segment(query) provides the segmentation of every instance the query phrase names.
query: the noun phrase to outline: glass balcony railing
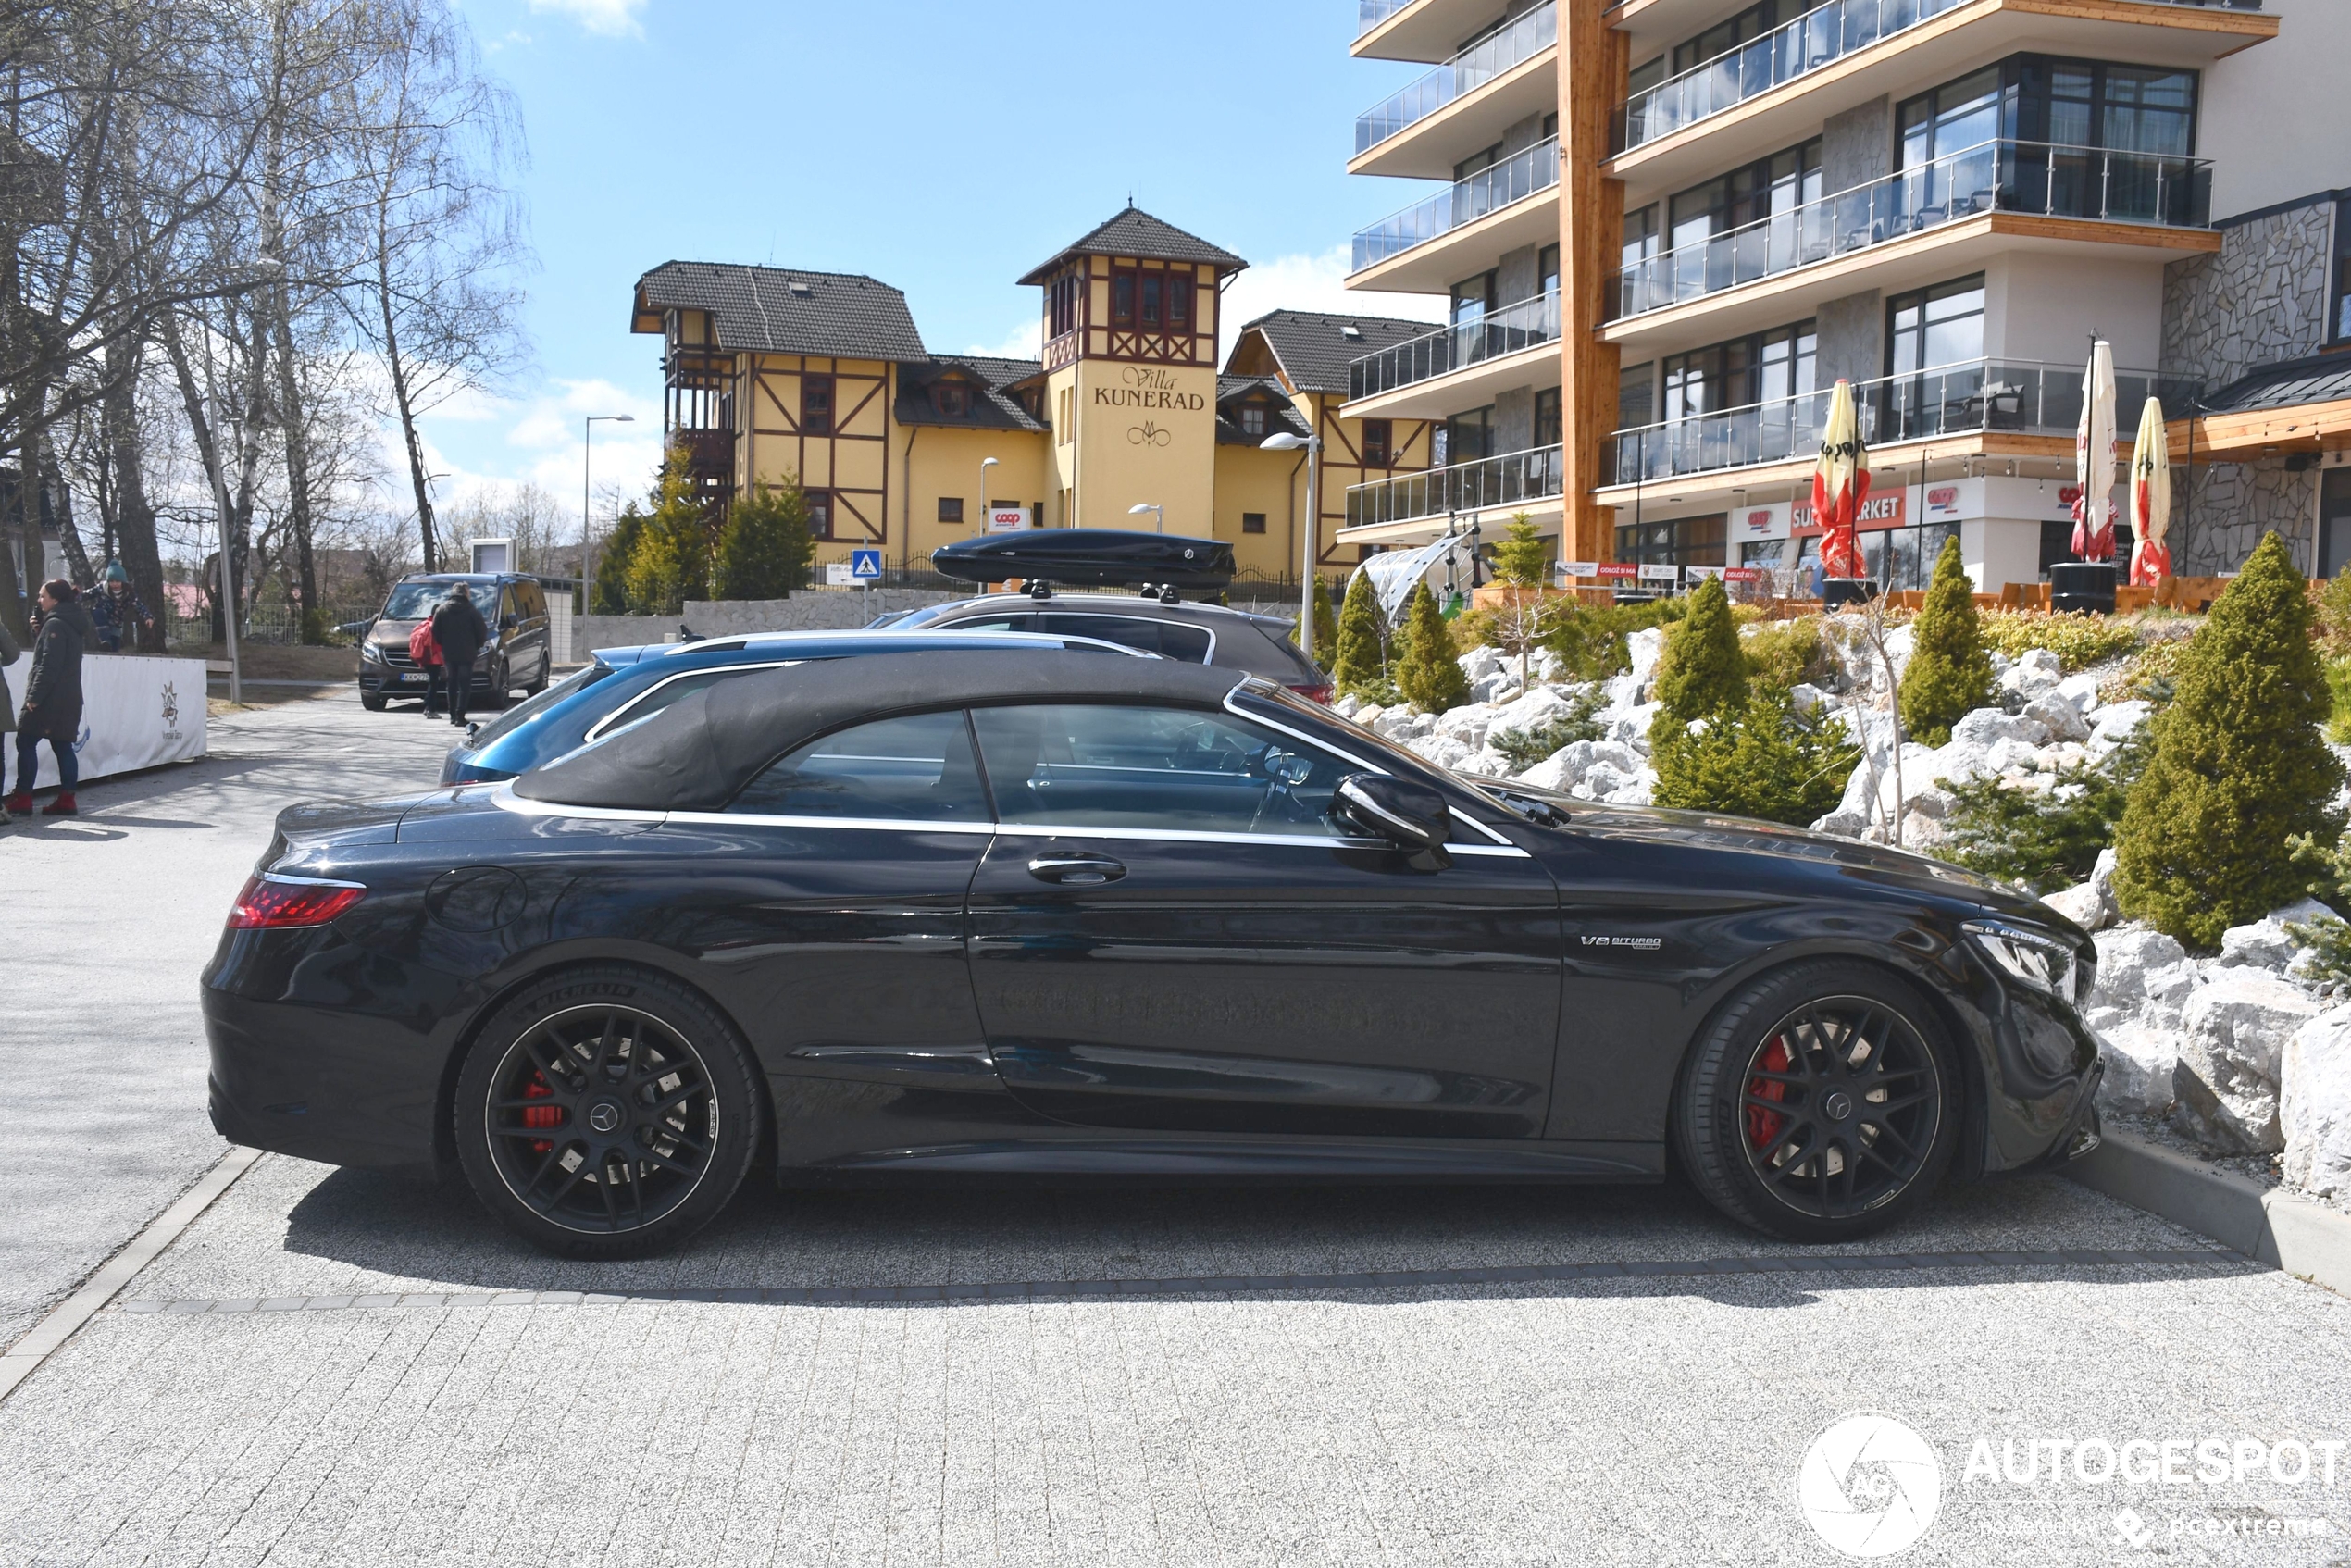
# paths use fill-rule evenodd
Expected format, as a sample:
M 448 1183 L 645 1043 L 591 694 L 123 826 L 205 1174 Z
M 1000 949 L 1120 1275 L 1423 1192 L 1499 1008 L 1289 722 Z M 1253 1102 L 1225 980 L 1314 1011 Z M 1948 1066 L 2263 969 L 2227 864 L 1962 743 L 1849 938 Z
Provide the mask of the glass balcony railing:
M 1562 447 L 1553 445 L 1431 469 L 1350 488 L 1347 500 L 1347 528 L 1415 520 L 1559 497 L 1563 490 Z
M 1989 143 L 1625 266 L 1610 302 L 1611 320 L 1664 308 L 1996 210 L 2040 216 L 2181 228 L 2203 228 L 2209 222 L 2210 165 L 2206 160 L 2010 141 Z
M 1480 319 L 1447 327 L 1351 362 L 1349 369 L 1350 401 L 1417 383 L 1524 349 L 1557 341 L 1561 332 L 1559 294 L 1555 291 L 1487 314 Z
M 1459 53 L 1356 118 L 1354 152 L 1360 155 L 1557 43 L 1557 0 L 1549 0 Z
M 1409 5 L 1414 0 L 1359 0 L 1359 37 Z
M 1433 196 L 1355 234 L 1351 270 L 1361 270 L 1557 184 L 1559 172 L 1558 144 L 1555 137 L 1527 148 L 1468 178 L 1455 181 Z
M 1615 150 L 1623 153 L 1720 113 L 1962 5 L 1967 0 L 1827 0 L 1789 23 L 1631 97 L 1616 114 Z M 2261 0 L 2137 0 L 2146 4 L 2245 10 L 2261 10 Z
M 2082 413 L 2084 366 L 1984 359 L 1880 379 L 1853 388 L 1864 442 L 1873 446 L 1972 433 L 2073 434 Z M 1614 433 L 1611 484 L 1653 482 L 1817 456 L 1832 392 L 1822 388 L 1793 397 Z M 2118 408 L 2124 427 L 2133 427 L 2147 396 L 2160 397 L 2169 417 L 2184 417 L 2200 384 L 2140 370 L 2117 370 Z

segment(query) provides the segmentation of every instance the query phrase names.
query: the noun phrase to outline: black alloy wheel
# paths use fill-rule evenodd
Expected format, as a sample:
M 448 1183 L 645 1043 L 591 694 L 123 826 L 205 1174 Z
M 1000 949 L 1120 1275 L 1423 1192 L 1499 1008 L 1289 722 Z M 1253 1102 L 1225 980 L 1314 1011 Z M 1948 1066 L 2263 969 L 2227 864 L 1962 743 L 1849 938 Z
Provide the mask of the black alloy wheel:
M 505 1222 L 542 1247 L 574 1256 L 613 1258 L 641 1255 L 675 1246 L 714 1217 L 739 1187 L 757 1141 L 756 1101 L 748 1055 L 734 1031 L 699 997 L 659 977 L 615 967 L 554 976 L 508 1004 L 486 1027 L 459 1076 L 455 1128 L 461 1160 L 477 1195 Z
M 1950 1164 L 1959 1118 L 1951 1053 L 1924 1000 L 1901 980 L 1862 964 L 1814 964 L 1766 977 L 1735 998 L 1702 1039 L 1686 1070 L 1675 1120 L 1683 1164 L 1698 1189 L 1725 1213 L 1759 1228 L 1798 1241 L 1835 1241 L 1867 1234 L 1894 1222 L 1933 1191 Z

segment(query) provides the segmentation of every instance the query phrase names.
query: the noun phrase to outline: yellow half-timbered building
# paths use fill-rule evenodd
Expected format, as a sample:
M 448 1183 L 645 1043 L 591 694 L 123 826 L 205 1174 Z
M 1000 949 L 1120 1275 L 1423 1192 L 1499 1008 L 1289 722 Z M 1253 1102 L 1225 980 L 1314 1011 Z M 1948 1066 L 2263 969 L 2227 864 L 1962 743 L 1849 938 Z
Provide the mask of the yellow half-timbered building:
M 1343 418 L 1349 361 L 1427 331 L 1426 322 L 1279 310 L 1240 326 L 1223 374 L 1215 363 L 1224 289 L 1245 261 L 1130 205 L 1020 279 L 1039 291 L 1043 349 L 1038 361 L 929 353 L 902 292 L 867 276 L 677 260 L 647 271 L 635 287 L 632 330 L 664 337 L 666 433 L 715 505 L 759 484 L 796 479 L 807 493 L 820 565 L 876 546 L 891 566 L 920 568 L 936 548 L 996 526 L 1136 528 L 1230 540 L 1245 578 L 1294 582 L 1307 547 L 1307 453 L 1263 450 L 1264 438 L 1282 431 L 1322 437 L 1314 558 L 1326 574 L 1350 569 L 1361 551 L 1336 545 L 1349 485 L 1430 464 L 1431 428 L 1424 421 Z

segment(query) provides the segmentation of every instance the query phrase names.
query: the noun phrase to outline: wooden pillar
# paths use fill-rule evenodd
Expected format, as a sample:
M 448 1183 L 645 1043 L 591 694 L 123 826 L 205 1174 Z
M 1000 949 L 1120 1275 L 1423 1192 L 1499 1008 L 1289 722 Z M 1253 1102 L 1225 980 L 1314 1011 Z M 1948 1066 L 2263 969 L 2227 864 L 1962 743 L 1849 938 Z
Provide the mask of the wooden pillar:
M 1560 123 L 1561 252 L 1563 558 L 1607 561 L 1613 557 L 1613 509 L 1598 505 L 1591 493 L 1603 480 L 1602 456 L 1607 438 L 1616 426 L 1620 351 L 1599 338 L 1606 305 L 1621 263 L 1624 201 L 1623 181 L 1603 178 L 1603 166 L 1611 159 L 1614 112 L 1627 95 L 1630 41 L 1605 22 L 1608 0 L 1561 0 Z

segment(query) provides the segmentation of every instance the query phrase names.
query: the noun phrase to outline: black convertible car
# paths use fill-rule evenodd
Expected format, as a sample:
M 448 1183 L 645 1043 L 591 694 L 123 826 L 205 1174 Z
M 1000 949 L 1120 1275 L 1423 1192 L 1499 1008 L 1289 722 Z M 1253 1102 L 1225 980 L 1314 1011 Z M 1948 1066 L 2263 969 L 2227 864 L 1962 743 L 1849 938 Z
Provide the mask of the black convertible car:
M 1191 1177 L 1657 1180 L 1670 1159 L 1730 1215 L 1793 1239 L 1843 1239 L 1905 1214 L 1952 1171 L 1971 1177 L 2058 1161 L 2095 1144 L 2096 1047 L 2074 1013 L 2096 957 L 2087 937 L 2038 903 L 1926 859 L 1748 821 L 1606 806 L 1447 775 L 1263 679 L 1165 661 L 947 653 L 886 655 L 760 672 L 704 690 L 518 779 L 375 804 L 289 809 L 204 977 L 215 1126 L 232 1140 L 331 1163 L 431 1171 L 455 1163 L 488 1206 L 536 1242 L 574 1255 L 623 1256 L 676 1244 L 714 1216 L 760 1160 L 785 1181 L 878 1172 L 1128 1174 Z

